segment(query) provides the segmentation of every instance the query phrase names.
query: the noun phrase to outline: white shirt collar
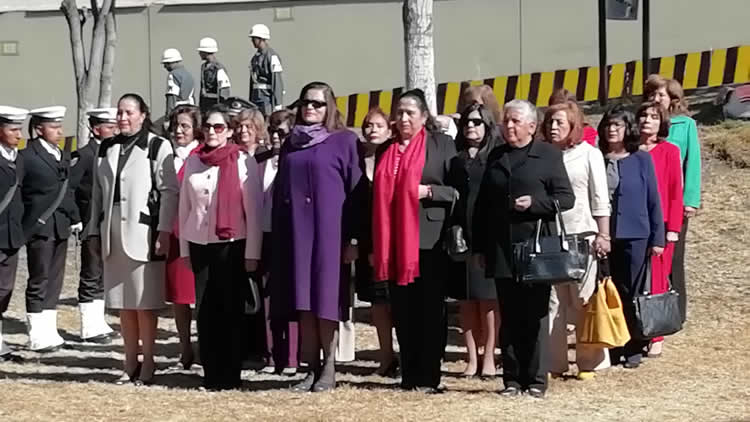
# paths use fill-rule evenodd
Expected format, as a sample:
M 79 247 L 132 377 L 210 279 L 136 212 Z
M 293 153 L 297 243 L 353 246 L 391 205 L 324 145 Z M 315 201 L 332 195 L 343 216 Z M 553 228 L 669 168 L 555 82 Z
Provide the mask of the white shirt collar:
M 186 160 L 192 150 L 198 145 L 198 141 L 195 140 L 190 143 L 186 145 L 182 146 L 178 145 L 175 148 L 175 155 L 182 160 Z
M 0 155 L 7 160 L 11 162 L 15 161 L 18 153 L 17 148 L 12 148 L 5 146 L 7 145 L 0 144 Z
M 52 155 L 57 160 L 55 161 L 60 161 L 61 159 L 61 154 L 62 154 L 59 148 L 55 146 L 54 146 L 45 140 L 40 138 L 39 141 L 46 151 Z

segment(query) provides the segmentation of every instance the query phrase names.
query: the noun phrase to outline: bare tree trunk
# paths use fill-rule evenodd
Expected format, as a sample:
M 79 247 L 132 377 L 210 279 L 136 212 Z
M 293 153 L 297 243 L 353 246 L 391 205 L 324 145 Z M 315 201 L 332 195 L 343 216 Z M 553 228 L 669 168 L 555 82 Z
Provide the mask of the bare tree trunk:
M 114 18 L 114 0 L 101 0 L 101 8 L 98 4 L 98 0 L 91 0 L 91 10 L 94 20 L 93 35 L 87 63 L 82 34 L 86 19 L 84 11 L 79 11 L 75 0 L 62 0 L 60 8 L 66 19 L 69 28 L 74 67 L 78 108 L 76 135 L 79 147 L 85 146 L 89 139 L 89 129 L 86 116 L 86 112 L 102 103 L 103 98 L 107 100 L 107 106 L 111 98 L 111 83 L 114 60 L 116 41 Z
M 106 17 L 106 39 L 102 69 L 100 81 L 100 91 L 98 103 L 99 107 L 110 107 L 112 99 L 112 78 L 115 60 L 115 54 L 117 42 L 117 37 L 115 13 L 115 0 L 113 0 L 110 12 Z
M 434 68 L 435 64 L 433 34 L 433 0 L 404 0 L 403 9 L 404 38 L 406 66 L 406 83 L 407 89 L 419 88 L 425 92 L 426 99 L 431 112 L 437 115 L 436 92 L 436 86 Z

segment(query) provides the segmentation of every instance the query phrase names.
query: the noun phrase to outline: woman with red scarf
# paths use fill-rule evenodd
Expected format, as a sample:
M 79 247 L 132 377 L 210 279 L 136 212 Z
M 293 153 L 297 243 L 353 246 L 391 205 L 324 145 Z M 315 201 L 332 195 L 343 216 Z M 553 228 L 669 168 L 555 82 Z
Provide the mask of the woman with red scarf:
M 401 95 L 394 112 L 396 135 L 379 149 L 373 187 L 373 264 L 376 281 L 389 281 L 392 310 L 400 347 L 402 371 L 402 389 L 417 389 L 430 393 L 437 393 L 441 378 L 440 367 L 445 345 L 445 275 L 447 268 L 442 265 L 448 259 L 442 248 L 442 234 L 457 192 L 448 180 L 457 151 L 451 138 L 438 133 L 421 90 L 411 90 Z
M 243 316 L 247 285 L 247 273 L 257 269 L 261 253 L 262 231 L 262 193 L 257 162 L 236 144 L 227 142 L 233 134 L 228 125 L 229 116 L 221 106 L 208 111 L 203 127 L 204 143 L 185 160 L 179 206 L 180 250 L 182 257 L 189 258 L 197 284 L 206 286 L 199 303 L 198 322 L 199 344 L 204 372 L 204 388 L 211 390 L 235 389 L 241 386 L 241 372 L 243 327 L 239 322 Z

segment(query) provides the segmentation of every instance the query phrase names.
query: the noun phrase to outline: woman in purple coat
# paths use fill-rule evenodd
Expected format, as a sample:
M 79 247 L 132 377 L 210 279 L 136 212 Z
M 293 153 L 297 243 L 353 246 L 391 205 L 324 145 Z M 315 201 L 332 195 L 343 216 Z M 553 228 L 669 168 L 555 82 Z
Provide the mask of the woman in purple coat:
M 338 322 L 343 318 L 348 307 L 348 283 L 342 283 L 341 267 L 342 263 L 351 263 L 357 256 L 357 236 L 353 231 L 358 225 L 351 214 L 349 200 L 361 177 L 357 147 L 358 138 L 353 132 L 346 130 L 336 106 L 335 97 L 330 86 L 321 82 L 312 82 L 302 89 L 298 103 L 296 124 L 289 139 L 282 146 L 275 188 L 272 222 L 273 230 L 273 259 L 270 284 L 272 318 L 292 320 L 300 319 L 302 359 L 309 367 L 309 373 L 303 381 L 293 387 L 293 391 L 326 391 L 335 388 L 335 351 L 338 340 Z M 322 346 L 324 358 L 322 369 L 319 357 Z

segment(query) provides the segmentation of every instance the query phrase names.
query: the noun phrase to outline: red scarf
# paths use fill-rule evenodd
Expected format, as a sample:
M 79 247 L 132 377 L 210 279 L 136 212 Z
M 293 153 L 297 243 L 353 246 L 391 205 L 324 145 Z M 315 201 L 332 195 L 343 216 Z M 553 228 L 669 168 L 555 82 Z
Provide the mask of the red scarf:
M 424 127 L 412 138 L 403 153 L 399 153 L 399 143 L 395 142 L 384 152 L 375 171 L 374 182 L 373 225 L 373 251 L 375 279 L 379 281 L 388 280 L 395 280 L 398 285 L 408 285 L 420 276 L 419 267 L 419 205 L 418 190 L 425 163 L 426 133 Z M 397 164 L 399 170 L 394 174 Z M 397 161 L 400 154 L 400 162 Z
M 242 207 L 242 196 L 237 163 L 241 149 L 237 144 L 229 143 L 219 148 L 211 148 L 205 144 L 201 145 L 196 153 L 204 165 L 211 166 L 218 166 L 219 170 L 217 194 L 216 200 L 217 214 L 215 231 L 218 238 L 224 240 L 236 238 L 240 234 L 238 228 L 232 225 L 241 219 Z

